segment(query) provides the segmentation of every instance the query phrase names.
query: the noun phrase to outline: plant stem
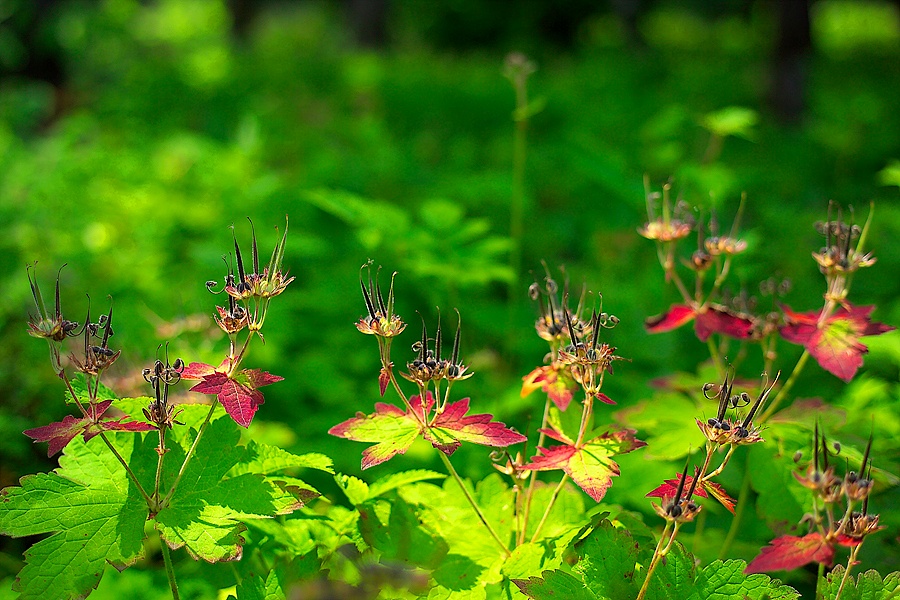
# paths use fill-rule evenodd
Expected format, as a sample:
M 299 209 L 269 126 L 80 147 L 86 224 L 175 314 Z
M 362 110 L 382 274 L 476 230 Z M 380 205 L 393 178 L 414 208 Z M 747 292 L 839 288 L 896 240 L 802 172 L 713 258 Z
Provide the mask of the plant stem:
M 568 478 L 567 474 L 564 473 L 559 483 L 554 490 L 554 491 L 541 518 L 530 541 L 533 543 L 537 540 L 541 530 L 545 523 L 562 489 Z
M 808 350 L 804 350 L 787 381 L 764 412 L 757 421 L 757 424 L 761 424 L 767 420 L 776 410 L 780 404 L 792 388 L 803 369 L 810 356 Z
M 536 479 L 537 471 L 532 471 L 530 477 L 524 501 L 522 524 L 517 536 L 517 545 L 524 543 L 525 538 Z M 546 436 L 543 430 L 546 429 L 549 416 L 550 404 L 551 400 L 548 396 L 545 402 L 544 412 L 540 429 L 541 431 L 537 443 L 537 447 L 543 446 Z
M 158 430 L 159 432 L 159 446 L 157 450 L 158 454 L 158 459 L 154 486 L 153 499 L 157 504 L 156 506 L 150 508 L 156 510 L 160 509 L 158 505 L 161 479 L 164 456 L 166 452 L 165 441 L 165 426 L 160 426 Z
M 187 454 L 172 486 L 164 499 L 159 505 L 160 510 L 166 507 L 171 500 L 183 476 L 190 461 L 193 456 L 200 441 L 210 421 L 215 409 L 218 404 L 218 400 L 214 399 L 193 443 Z
M 495 541 L 503 551 L 506 556 L 510 556 L 511 553 L 490 524 L 489 524 L 481 510 L 469 492 L 461 478 L 453 466 L 449 459 L 444 453 L 439 451 L 439 455 L 444 463 L 447 469 L 459 486 L 467 500 L 481 521 Z
M 180 600 L 177 584 L 169 547 L 165 541 L 160 536 L 160 544 L 165 566 L 166 573 L 172 594 L 173 600 Z
M 719 559 L 724 560 L 737 535 L 747 502 L 750 489 L 750 470 L 745 468 L 744 478 L 741 487 L 736 504 L 736 508 L 733 520 L 730 528 L 720 550 Z
M 824 579 L 824 571 L 825 567 L 824 563 L 819 563 L 818 566 L 815 595 L 816 600 L 824 600 L 824 591 L 823 587 Z
M 834 600 L 839 600 L 853 565 L 855 564 L 857 555 L 862 544 L 852 547 L 847 565 L 837 592 L 835 596 Z
M 121 464 L 147 504 L 149 509 L 153 507 L 153 503 L 150 497 L 138 480 L 135 474 L 121 455 L 108 439 L 105 432 L 101 432 L 99 435 Z
M 650 580 L 658 562 L 662 555 L 662 550 L 664 541 L 672 525 L 672 521 L 667 521 L 656 547 L 645 577 L 644 581 L 637 597 L 637 600 L 643 600 L 649 585 Z

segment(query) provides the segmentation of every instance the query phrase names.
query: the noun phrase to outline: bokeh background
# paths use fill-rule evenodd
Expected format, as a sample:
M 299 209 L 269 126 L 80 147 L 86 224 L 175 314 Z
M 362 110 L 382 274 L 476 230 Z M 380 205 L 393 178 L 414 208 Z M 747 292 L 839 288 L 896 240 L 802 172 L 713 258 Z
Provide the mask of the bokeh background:
M 527 288 L 545 260 L 557 277 L 563 264 L 572 283 L 603 294 L 604 308 L 622 319 L 610 340 L 627 359 L 607 381 L 608 393 L 624 409 L 649 397 L 651 381 L 681 371 L 694 372 L 707 351 L 689 329 L 653 337 L 644 333 L 643 322 L 678 298 L 663 280 L 653 244 L 635 233 L 646 217 L 643 177 L 656 189 L 669 178 L 682 199 L 714 210 L 729 224 L 743 192 L 748 196 L 742 227 L 750 248 L 734 267 L 729 289 L 757 296 L 759 283 L 771 277 L 793 282 L 784 302 L 799 310 L 819 307 L 824 283 L 809 254 L 823 245 L 812 224 L 824 218 L 828 200 L 855 207 L 858 222 L 875 206 L 870 242 L 879 263 L 855 278 L 852 300 L 877 306 L 876 319 L 900 325 L 900 4 L 865 0 L 679 2 L 628 0 L 593 1 L 351 0 L 340 2 L 237 0 L 6 0 L 0 4 L 0 431 L 0 488 L 28 473 L 53 468 L 42 445 L 33 445 L 20 431 L 64 417 L 63 389 L 48 365 L 46 346 L 25 333 L 33 307 L 24 268 L 34 262 L 46 295 L 60 266 L 64 314 L 81 322 L 91 296 L 95 312 L 115 298 L 115 346 L 124 352 L 107 379 L 123 395 L 144 395 L 139 374 L 166 341 L 173 356 L 218 364 L 227 344 L 212 320 L 216 302 L 204 282 L 222 278 L 233 226 L 246 251 L 252 219 L 266 257 L 290 216 L 285 264 L 297 279 L 270 309 L 264 346 L 255 346 L 248 364 L 286 377 L 270 389 L 250 433 L 296 451 L 323 451 L 333 456 L 339 470 L 358 475 L 360 446 L 328 437 L 326 429 L 378 400 L 376 345 L 352 326 L 365 310 L 357 283 L 360 265 L 370 258 L 396 276 L 397 307 L 412 327 L 396 346 L 395 362 L 405 361 L 419 329 L 418 310 L 433 328 L 439 306 L 446 325 L 462 313 L 463 356 L 477 376 L 460 385 L 476 407 L 526 431 L 535 429 L 543 401 L 519 396 L 520 378 L 541 362 L 546 346 L 535 335 Z M 873 340 L 860 381 L 887 433 L 900 433 L 897 398 L 900 340 L 893 333 Z M 802 397 L 842 398 L 848 394 L 845 384 L 811 365 L 796 388 Z M 0 579 L 15 574 L 28 541 L 1 540 Z M 485 450 L 460 450 L 459 461 L 473 478 L 490 472 Z M 517 93 L 507 56 L 518 51 L 536 68 Z M 401 467 L 434 466 L 432 454 L 416 446 Z M 898 443 L 884 440 L 881 452 L 896 467 Z M 782 344 L 783 363 L 789 368 L 800 349 Z M 612 500 L 637 505 L 644 488 Z

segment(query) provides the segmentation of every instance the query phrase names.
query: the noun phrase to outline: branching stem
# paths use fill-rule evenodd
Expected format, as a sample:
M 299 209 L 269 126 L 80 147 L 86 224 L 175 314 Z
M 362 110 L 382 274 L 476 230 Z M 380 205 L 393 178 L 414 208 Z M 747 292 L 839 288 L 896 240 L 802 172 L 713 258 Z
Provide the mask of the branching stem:
M 118 451 L 109 440 L 105 432 L 101 432 L 99 435 L 104 442 L 122 465 L 130 478 L 147 504 L 148 508 L 152 508 L 154 505 L 152 500 L 139 481 L 133 471 Z
M 568 479 L 568 475 L 564 473 L 559 483 L 556 487 L 551 497 L 530 541 L 533 543 L 537 540 L 542 529 L 560 493 Z

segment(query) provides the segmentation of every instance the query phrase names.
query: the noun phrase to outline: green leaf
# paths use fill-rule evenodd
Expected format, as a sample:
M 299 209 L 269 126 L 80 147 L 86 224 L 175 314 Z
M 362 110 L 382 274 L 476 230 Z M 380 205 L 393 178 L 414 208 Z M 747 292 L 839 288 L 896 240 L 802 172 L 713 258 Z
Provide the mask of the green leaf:
M 368 498 L 374 498 L 402 486 L 423 481 L 446 478 L 445 474 L 423 469 L 419 469 L 390 474 L 375 481 L 369 487 Z
M 90 393 L 88 390 L 88 383 L 85 375 L 79 372 L 74 375 L 70 382 L 72 389 L 80 401 L 86 404 L 91 401 Z M 96 394 L 97 393 L 95 401 L 112 400 L 117 400 L 116 394 L 109 388 L 100 381 Z M 72 396 L 67 389 L 65 397 L 67 403 L 74 403 Z M 98 385 L 96 381 L 91 381 L 91 387 Z
M 712 133 L 722 137 L 735 136 L 752 139 L 753 135 L 753 127 L 757 124 L 759 117 L 757 112 L 748 108 L 735 106 L 731 106 L 704 115 L 701 125 Z
M 306 468 L 314 469 L 333 474 L 333 464 L 331 459 L 323 454 L 315 453 L 308 453 L 301 455 L 297 455 L 275 446 L 250 441 L 245 448 L 245 454 L 242 458 L 240 463 L 236 464 L 229 472 L 230 477 L 246 473 L 271 474 L 289 469 Z
M 747 468 L 749 472 L 753 489 L 758 493 L 757 504 L 757 512 L 770 523 L 793 523 L 798 521 L 805 512 L 808 495 L 806 490 L 797 484 L 791 473 L 795 466 L 792 459 L 793 450 L 786 449 L 781 454 L 775 444 L 767 442 L 763 444 L 755 444 L 749 448 Z
M 698 577 L 696 583 L 696 597 L 700 600 L 731 600 L 735 598 L 745 598 L 749 600 L 794 600 L 800 597 L 798 592 L 792 588 L 783 584 L 778 580 L 763 574 L 745 575 L 746 562 L 741 560 L 729 560 L 725 561 L 717 560 L 705 567 Z
M 107 562 L 123 566 L 135 563 L 143 554 L 144 525 L 148 512 L 145 502 L 116 459 L 99 438 L 87 443 L 77 439 L 68 445 L 60 461 L 60 468 L 52 473 L 22 477 L 21 486 L 6 488 L 0 495 L 0 533 L 16 537 L 51 533 L 48 537 L 33 545 L 25 554 L 26 563 L 13 587 L 24 598 L 82 598 L 98 585 Z M 129 459 L 140 437 L 133 434 L 110 434 L 123 458 Z M 153 467 L 140 458 L 150 447 L 144 447 L 136 453 L 137 458 L 131 462 L 133 469 L 146 472 Z
M 618 421 L 637 430 L 647 443 L 643 453 L 647 459 L 669 460 L 682 459 L 687 455 L 691 448 L 698 448 L 704 446 L 705 438 L 693 419 L 704 411 L 692 400 L 683 394 L 670 392 L 655 393 L 652 399 L 640 402 L 638 405 L 621 410 L 614 416 Z M 711 406 L 708 411 L 715 417 L 715 406 Z
M 521 592 L 533 600 L 598 600 L 599 598 L 594 592 L 587 588 L 585 584 L 566 572 L 557 570 L 543 571 L 540 577 L 532 577 L 528 579 L 512 580 Z
M 651 577 L 651 581 L 648 587 L 647 600 L 683 600 L 693 597 L 694 589 L 694 580 L 696 576 L 696 567 L 693 556 L 686 552 L 682 544 L 676 541 L 669 553 L 665 557 L 666 561 L 660 561 Z M 643 583 L 642 578 L 638 583 Z
M 240 558 L 244 540 L 240 534 L 245 529 L 242 520 L 267 518 L 291 512 L 301 505 L 296 495 L 259 474 L 245 473 L 232 477 L 226 476 L 245 455 L 245 448 L 237 446 L 241 434 L 231 419 L 218 419 L 210 424 L 169 505 L 156 516 L 157 526 L 163 539 L 174 549 L 184 547 L 192 557 L 214 562 Z M 170 464 L 179 466 L 194 436 L 183 435 L 172 446 L 166 461 Z M 168 489 L 174 482 L 175 473 L 167 469 L 163 479 L 163 489 Z
M 356 506 L 369 499 L 369 486 L 362 480 L 353 476 L 342 474 L 338 474 L 333 478 L 352 504 Z
M 383 558 L 410 563 L 428 568 L 435 568 L 448 553 L 448 545 L 434 529 L 426 524 L 421 523 L 414 507 L 401 498 L 378 498 L 363 502 L 358 507 L 360 516 L 359 525 L 360 532 L 367 544 L 381 552 Z
M 286 596 L 282 583 L 282 578 L 276 569 L 270 572 L 264 581 L 258 574 L 245 578 L 237 587 L 237 600 L 285 600 Z
M 596 596 L 614 599 L 635 597 L 639 588 L 635 587 L 634 579 L 638 553 L 634 540 L 626 530 L 615 528 L 610 521 L 604 520 L 590 532 L 588 536 L 576 545 L 576 550 L 579 560 L 573 569 L 582 576 L 586 585 Z
M 889 600 L 900 598 L 900 572 L 894 572 L 882 578 L 876 570 L 869 570 L 860 574 L 855 578 L 851 573 L 847 578 L 840 596 L 841 600 Z M 839 564 L 826 577 L 823 593 L 823 600 L 835 600 L 845 573 L 845 566 Z
M 526 578 L 531 574 L 561 567 L 561 559 L 555 555 L 555 549 L 552 545 L 546 544 L 525 543 L 515 548 L 505 561 L 501 570 L 502 574 L 510 579 L 517 579 Z

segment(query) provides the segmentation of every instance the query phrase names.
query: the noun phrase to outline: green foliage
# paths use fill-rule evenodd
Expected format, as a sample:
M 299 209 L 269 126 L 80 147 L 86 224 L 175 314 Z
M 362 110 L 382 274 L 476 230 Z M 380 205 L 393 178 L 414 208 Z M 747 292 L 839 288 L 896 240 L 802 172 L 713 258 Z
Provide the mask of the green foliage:
M 822 591 L 824 600 L 835 600 L 838 596 L 838 590 L 842 590 L 839 597 L 846 600 L 889 600 L 900 596 L 900 572 L 894 572 L 887 575 L 883 578 L 876 570 L 863 571 L 856 576 L 849 576 L 844 580 L 846 569 L 843 565 L 838 565 L 827 575 Z

